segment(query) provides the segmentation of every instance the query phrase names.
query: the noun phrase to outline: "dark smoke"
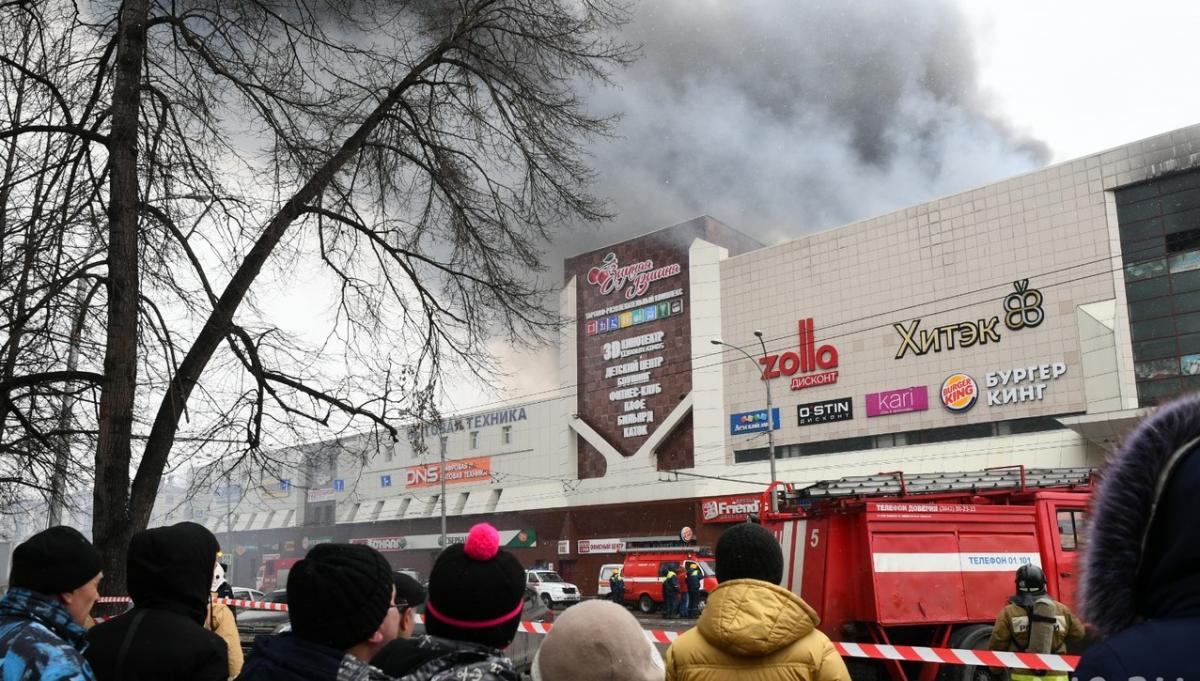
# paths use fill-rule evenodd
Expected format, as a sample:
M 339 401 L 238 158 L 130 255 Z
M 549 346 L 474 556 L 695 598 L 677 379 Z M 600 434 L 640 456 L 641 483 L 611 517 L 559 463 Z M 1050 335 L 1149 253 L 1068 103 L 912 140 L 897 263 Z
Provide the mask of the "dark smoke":
M 547 282 L 560 282 L 562 258 L 706 214 L 769 244 L 984 184 L 1044 165 L 1050 156 L 1044 143 L 1021 136 L 988 112 L 980 92 L 969 22 L 950 0 L 840 0 L 823 3 L 800 0 L 643 0 L 626 32 L 630 40 L 643 45 L 643 58 L 616 78 L 618 88 L 594 92 L 593 103 L 598 111 L 622 113 L 618 139 L 600 141 L 591 149 L 600 178 L 597 193 L 609 197 L 619 216 L 611 223 L 565 230 L 547 256 Z M 544 377 L 543 387 L 549 388 L 558 362 L 541 353 L 532 356 L 503 349 L 505 364 L 523 381 L 508 386 L 512 397 L 533 392 L 529 377 Z
M 935 0 L 840 0 L 828 3 L 787 0 L 649 0 L 640 4 L 627 36 L 643 46 L 643 59 L 617 77 L 618 89 L 597 92 L 593 101 L 600 110 L 623 113 L 619 140 L 596 143 L 592 152 L 601 176 L 599 191 L 609 197 L 620 215 L 613 224 L 561 235 L 554 259 L 707 213 L 768 243 L 878 214 L 1045 165 L 1050 156 L 1045 144 L 1022 137 L 988 114 L 981 100 L 969 24 L 955 3 Z

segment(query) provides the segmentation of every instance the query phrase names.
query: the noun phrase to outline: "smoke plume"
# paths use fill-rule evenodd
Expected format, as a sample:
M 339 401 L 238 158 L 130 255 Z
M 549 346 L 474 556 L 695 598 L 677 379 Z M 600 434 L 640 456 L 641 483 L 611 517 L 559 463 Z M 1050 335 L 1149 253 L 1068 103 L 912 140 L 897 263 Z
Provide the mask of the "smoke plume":
M 1015 132 L 988 112 L 979 85 L 969 22 L 950 0 L 842 0 L 824 3 L 807 0 L 645 0 L 626 29 L 628 39 L 643 46 L 643 58 L 615 78 L 618 87 L 590 93 L 596 111 L 622 114 L 617 140 L 599 140 L 590 150 L 599 175 L 597 193 L 608 197 L 619 216 L 602 226 L 575 226 L 562 232 L 547 256 L 547 281 L 561 281 L 562 258 L 706 214 L 769 244 L 977 186 L 1044 165 L 1050 157 L 1045 145 Z M 500 349 L 509 372 L 523 377 L 513 397 L 531 393 L 530 377 L 545 377 L 544 388 L 553 387 L 557 359 Z

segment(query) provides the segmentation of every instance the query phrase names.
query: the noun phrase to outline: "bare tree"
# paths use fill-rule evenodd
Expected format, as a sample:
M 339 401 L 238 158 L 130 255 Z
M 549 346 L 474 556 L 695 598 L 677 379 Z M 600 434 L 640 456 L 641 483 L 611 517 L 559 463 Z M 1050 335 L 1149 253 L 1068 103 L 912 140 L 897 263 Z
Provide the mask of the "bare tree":
M 108 592 L 124 589 L 124 551 L 133 532 L 146 526 L 163 473 L 180 458 L 238 456 L 220 465 L 259 466 L 270 449 L 309 433 L 371 428 L 394 439 L 399 422 L 427 412 L 444 369 L 450 365 L 485 374 L 493 368 L 485 343 L 498 332 L 519 343 L 539 342 L 557 324 L 535 279 L 541 248 L 560 223 L 607 218 L 604 205 L 587 191 L 591 175 L 580 146 L 612 123 L 586 111 L 577 92 L 632 58 L 631 49 L 610 37 L 627 12 L 612 0 L 202 0 L 69 3 L 49 1 L 0 4 L 0 31 L 25 37 L 0 46 L 0 70 L 7 106 L 0 128 L 9 163 L 1 189 L 4 340 L 0 352 L 0 451 L 43 463 L 31 485 L 61 473 L 95 475 L 93 537 L 104 553 Z M 268 308 L 272 292 L 321 276 L 336 290 L 321 338 L 289 335 Z

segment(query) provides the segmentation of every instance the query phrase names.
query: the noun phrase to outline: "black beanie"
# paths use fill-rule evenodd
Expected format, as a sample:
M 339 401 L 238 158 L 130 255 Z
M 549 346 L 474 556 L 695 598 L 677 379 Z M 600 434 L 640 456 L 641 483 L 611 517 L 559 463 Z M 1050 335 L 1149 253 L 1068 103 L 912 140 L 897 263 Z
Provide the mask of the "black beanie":
M 401 607 L 414 608 L 418 607 L 426 601 L 426 588 L 413 577 L 405 573 L 397 571 L 392 574 L 396 590 L 395 603 Z
M 296 637 L 343 651 L 370 638 L 384 620 L 392 603 L 393 580 L 391 567 L 381 553 L 365 545 L 339 544 L 330 543 L 317 545 L 292 567 L 287 580 L 288 608 L 293 631 Z
M 15 548 L 12 555 L 12 567 L 8 584 L 14 588 L 24 588 L 47 595 L 70 592 L 86 584 L 102 571 L 102 560 L 98 551 L 80 532 L 68 526 L 55 526 L 36 534 Z
M 716 571 L 718 583 L 738 579 L 754 579 L 769 582 L 777 585 L 781 583 L 783 575 L 783 559 L 782 550 L 773 533 L 760 525 L 752 523 L 741 523 L 730 528 L 721 535 L 716 546 Z
M 512 642 L 521 618 L 526 579 L 525 572 L 519 561 L 509 552 L 499 549 L 499 533 L 489 524 L 478 524 L 471 528 L 465 543 L 449 546 L 438 556 L 431 571 L 426 609 L 426 631 L 432 635 L 455 640 L 478 643 L 497 649 L 505 648 Z

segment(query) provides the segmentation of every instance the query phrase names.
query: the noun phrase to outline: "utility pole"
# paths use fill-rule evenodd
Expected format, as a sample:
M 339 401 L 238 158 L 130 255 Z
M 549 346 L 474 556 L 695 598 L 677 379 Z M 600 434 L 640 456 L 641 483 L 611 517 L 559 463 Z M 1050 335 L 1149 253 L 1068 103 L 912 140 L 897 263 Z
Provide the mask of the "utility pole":
M 227 503 L 227 535 L 224 556 L 228 562 L 230 574 L 226 574 L 226 579 L 232 586 L 232 569 L 233 541 L 232 518 L 232 504 L 231 471 L 227 471 L 226 476 L 226 487 L 225 491 Z
M 447 536 L 446 495 L 446 478 L 445 474 L 447 437 L 443 435 L 439 439 L 440 461 L 439 470 L 441 513 L 441 547 L 444 549 L 447 545 Z
M 767 411 L 767 426 L 770 481 L 772 486 L 777 482 L 775 454 L 773 414 L 773 405 L 770 384 L 760 369 L 760 376 L 766 389 Z M 758 367 L 761 363 L 740 347 L 726 343 L 719 339 L 713 339 L 709 342 L 715 345 L 731 348 L 739 352 Z M 762 330 L 755 330 L 753 334 L 757 337 L 763 352 L 763 358 L 767 355 Z M 777 510 L 777 495 L 772 491 L 770 504 L 772 513 Z

